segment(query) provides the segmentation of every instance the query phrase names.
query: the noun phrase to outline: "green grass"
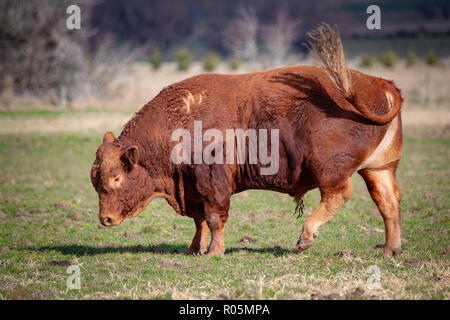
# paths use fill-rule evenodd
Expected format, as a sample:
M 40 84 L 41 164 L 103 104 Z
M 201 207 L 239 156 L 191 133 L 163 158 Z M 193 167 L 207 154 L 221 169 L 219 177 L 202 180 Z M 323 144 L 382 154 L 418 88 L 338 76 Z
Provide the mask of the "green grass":
M 156 200 L 139 216 L 113 228 L 100 227 L 97 215 L 97 196 L 89 181 L 89 172 L 101 135 L 64 135 L 39 136 L 0 136 L 0 299 L 34 298 L 39 299 L 146 298 L 163 299 L 196 298 L 266 299 L 293 298 L 308 299 L 312 298 L 411 299 L 449 299 L 449 224 L 450 193 L 449 178 L 450 138 L 435 138 L 417 134 L 405 139 L 403 159 L 398 174 L 399 182 L 403 192 L 403 254 L 393 259 L 382 259 L 382 250 L 373 247 L 384 240 L 383 223 L 359 176 L 353 177 L 354 195 L 323 228 L 313 247 L 302 253 L 291 252 L 300 234 L 304 219 L 318 203 L 319 195 L 316 190 L 306 195 L 304 216 L 298 219 L 293 214 L 295 205 L 288 196 L 270 192 L 250 191 L 234 196 L 226 229 L 226 254 L 220 258 L 193 257 L 184 254 L 194 234 L 194 223 L 190 218 L 177 216 L 163 200 Z M 67 264 L 79 264 L 81 269 L 81 290 L 66 290 Z M 370 290 L 365 286 L 369 276 L 366 268 L 374 264 L 380 268 L 382 289 Z M 334 255 L 340 251 L 349 253 L 343 257 Z

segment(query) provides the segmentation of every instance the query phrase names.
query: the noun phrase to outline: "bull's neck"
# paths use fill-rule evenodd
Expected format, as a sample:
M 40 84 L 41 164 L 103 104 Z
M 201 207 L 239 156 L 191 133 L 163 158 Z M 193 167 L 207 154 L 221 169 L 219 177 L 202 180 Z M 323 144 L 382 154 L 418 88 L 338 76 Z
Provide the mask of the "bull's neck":
M 167 98 L 163 90 L 160 94 L 147 104 L 128 121 L 118 139 L 118 143 L 124 148 L 134 145 L 138 147 L 139 153 L 139 160 L 152 175 L 173 176 L 173 165 L 169 148 L 171 134 L 174 128 L 178 127 L 170 110 L 166 105 Z
M 147 171 L 149 175 L 151 189 L 149 197 L 156 196 L 165 198 L 178 214 L 184 214 L 184 204 L 180 203 L 180 197 L 177 193 L 177 189 L 178 179 L 176 182 L 174 178 L 175 171 L 170 156 L 167 152 L 167 142 L 160 137 L 150 135 L 141 135 L 142 131 L 137 130 L 133 130 L 124 133 L 117 139 L 117 143 L 124 149 L 129 146 L 134 145 L 138 147 L 138 152 L 139 162 Z

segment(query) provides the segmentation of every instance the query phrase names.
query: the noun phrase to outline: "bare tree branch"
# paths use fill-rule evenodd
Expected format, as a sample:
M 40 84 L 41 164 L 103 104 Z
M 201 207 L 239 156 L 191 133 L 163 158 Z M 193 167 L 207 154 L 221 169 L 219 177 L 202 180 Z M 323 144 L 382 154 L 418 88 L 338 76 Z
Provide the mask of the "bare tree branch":
M 263 42 L 269 56 L 272 66 L 277 67 L 282 66 L 290 53 L 296 40 L 299 37 L 301 30 L 300 31 L 301 20 L 291 18 L 286 7 L 282 7 L 278 12 L 274 23 L 263 27 L 262 36 Z
M 252 60 L 257 57 L 259 52 L 257 43 L 259 23 L 255 10 L 252 8 L 248 8 L 240 7 L 237 12 L 237 17 L 232 20 L 225 32 L 225 40 L 226 44 L 230 49 L 234 56 L 244 59 Z

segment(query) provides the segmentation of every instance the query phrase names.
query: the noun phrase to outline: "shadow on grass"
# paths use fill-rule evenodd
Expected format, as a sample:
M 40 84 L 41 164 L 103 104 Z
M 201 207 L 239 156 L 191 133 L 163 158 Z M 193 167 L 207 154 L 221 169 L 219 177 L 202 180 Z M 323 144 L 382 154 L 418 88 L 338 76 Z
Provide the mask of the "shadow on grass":
M 187 245 L 175 244 L 162 244 L 146 246 L 142 245 L 120 246 L 109 246 L 97 247 L 73 244 L 74 245 L 59 245 L 53 246 L 31 247 L 20 248 L 19 250 L 40 251 L 38 252 L 53 251 L 57 251 L 63 254 L 69 255 L 84 256 L 86 255 L 91 256 L 102 254 L 117 253 L 141 253 L 146 252 L 160 254 L 186 254 L 188 247 Z M 284 249 L 277 246 L 275 247 L 257 248 L 239 247 L 230 248 L 226 249 L 225 255 L 243 251 L 258 253 L 267 253 L 272 254 L 275 256 L 281 256 L 293 252 L 292 250 Z
M 104 246 L 96 247 L 84 245 L 72 244 L 74 245 L 59 245 L 53 246 L 31 247 L 22 248 L 22 250 L 39 251 L 39 252 L 50 251 L 57 251 L 63 254 L 81 256 L 88 255 L 90 256 L 102 254 L 117 253 L 141 253 L 146 252 L 162 254 L 177 254 L 187 252 L 187 245 L 169 244 L 163 244 L 146 246 L 144 245 L 115 246 Z

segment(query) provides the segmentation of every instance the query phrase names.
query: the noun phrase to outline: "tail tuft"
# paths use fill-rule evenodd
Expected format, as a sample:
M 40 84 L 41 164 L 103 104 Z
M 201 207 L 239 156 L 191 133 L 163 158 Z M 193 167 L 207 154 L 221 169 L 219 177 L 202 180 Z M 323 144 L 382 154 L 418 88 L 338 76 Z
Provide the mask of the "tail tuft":
M 325 23 L 321 23 L 317 28 L 310 31 L 306 34 L 309 38 L 309 47 L 317 62 L 321 67 L 325 69 L 336 86 L 342 93 L 347 100 L 352 100 L 353 96 L 351 89 L 351 84 L 350 75 L 347 68 L 342 44 L 337 26 L 331 27 Z
M 378 124 L 386 124 L 393 120 L 401 108 L 401 98 L 400 93 L 398 93 L 399 98 L 394 98 L 391 91 L 384 92 L 390 111 L 382 115 L 375 114 L 363 101 L 359 102 L 357 93 L 353 90 L 349 71 L 346 66 L 346 62 L 342 44 L 337 26 L 331 27 L 325 23 L 321 23 L 318 27 L 308 32 L 307 35 L 309 38 L 309 48 L 318 64 L 325 70 L 338 89 L 347 101 L 351 103 L 362 115 L 371 121 Z M 383 90 L 381 85 L 379 90 Z

